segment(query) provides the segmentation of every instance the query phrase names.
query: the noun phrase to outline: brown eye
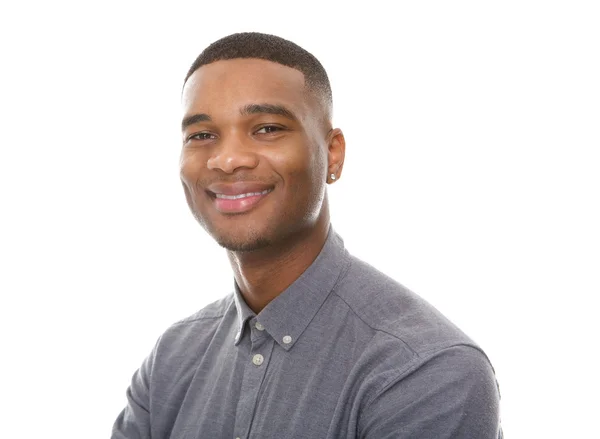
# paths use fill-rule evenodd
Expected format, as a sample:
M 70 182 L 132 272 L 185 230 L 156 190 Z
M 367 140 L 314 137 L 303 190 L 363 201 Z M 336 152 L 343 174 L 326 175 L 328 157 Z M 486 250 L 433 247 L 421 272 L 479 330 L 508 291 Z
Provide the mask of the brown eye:
M 188 140 L 210 140 L 216 138 L 213 134 L 205 132 L 201 132 L 201 133 L 194 134 L 189 137 Z
M 268 134 L 273 133 L 278 131 L 282 131 L 282 128 L 277 126 L 271 125 L 261 127 L 258 131 L 257 129 L 256 134 Z

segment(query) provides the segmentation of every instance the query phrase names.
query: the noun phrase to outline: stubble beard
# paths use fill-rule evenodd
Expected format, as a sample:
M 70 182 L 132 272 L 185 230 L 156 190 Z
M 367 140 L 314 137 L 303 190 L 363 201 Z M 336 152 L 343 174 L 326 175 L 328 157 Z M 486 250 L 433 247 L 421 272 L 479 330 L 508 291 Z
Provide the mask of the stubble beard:
M 263 249 L 271 245 L 271 241 L 265 237 L 251 234 L 251 236 L 243 240 L 228 236 L 218 236 L 212 235 L 215 240 L 219 245 L 227 250 L 234 252 L 250 252 Z
M 229 234 L 214 224 L 208 222 L 198 213 L 194 212 L 195 218 L 202 227 L 215 241 L 218 245 L 232 252 L 249 252 L 263 249 L 272 245 L 272 240 L 267 236 L 269 231 L 259 231 L 248 227 L 245 233 L 238 235 Z

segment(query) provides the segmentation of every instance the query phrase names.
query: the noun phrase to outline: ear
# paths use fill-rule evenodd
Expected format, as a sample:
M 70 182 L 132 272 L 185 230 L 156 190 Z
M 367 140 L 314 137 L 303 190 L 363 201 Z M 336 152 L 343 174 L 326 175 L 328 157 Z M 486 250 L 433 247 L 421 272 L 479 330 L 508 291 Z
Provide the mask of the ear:
M 332 183 L 341 177 L 345 155 L 345 138 L 340 128 L 334 128 L 328 134 L 328 165 L 327 182 Z M 331 179 L 332 173 L 335 177 L 335 179 Z

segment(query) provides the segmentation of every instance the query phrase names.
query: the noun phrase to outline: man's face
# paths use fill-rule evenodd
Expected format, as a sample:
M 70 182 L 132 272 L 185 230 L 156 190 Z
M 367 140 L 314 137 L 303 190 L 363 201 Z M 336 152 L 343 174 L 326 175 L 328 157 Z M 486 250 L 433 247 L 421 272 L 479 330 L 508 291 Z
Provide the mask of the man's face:
M 315 96 L 305 88 L 304 77 L 300 71 L 272 62 L 254 59 L 236 59 L 216 62 L 201 67 L 188 79 L 183 92 L 183 145 L 180 163 L 180 174 L 189 207 L 198 221 L 220 245 L 233 251 L 253 250 L 284 242 L 286 238 L 313 227 L 323 208 L 327 173 L 327 138 L 329 130 Z

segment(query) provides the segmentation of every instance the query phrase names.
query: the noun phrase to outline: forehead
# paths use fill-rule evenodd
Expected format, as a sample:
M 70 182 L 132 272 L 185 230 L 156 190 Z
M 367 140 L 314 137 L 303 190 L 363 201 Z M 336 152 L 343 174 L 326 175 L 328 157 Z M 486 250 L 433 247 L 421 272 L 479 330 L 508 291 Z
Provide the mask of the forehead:
M 235 59 L 218 61 L 201 67 L 192 74 L 186 83 L 183 91 L 182 100 L 184 113 L 202 112 L 207 113 L 213 113 L 237 111 L 241 106 L 258 103 L 283 104 L 292 108 L 297 112 L 303 113 L 306 106 L 307 95 L 303 73 L 298 70 L 269 61 L 257 59 Z

